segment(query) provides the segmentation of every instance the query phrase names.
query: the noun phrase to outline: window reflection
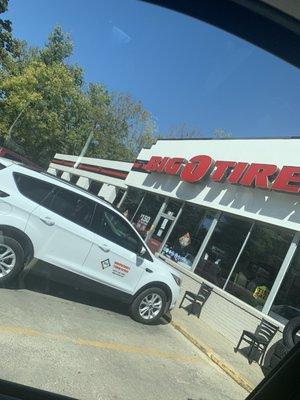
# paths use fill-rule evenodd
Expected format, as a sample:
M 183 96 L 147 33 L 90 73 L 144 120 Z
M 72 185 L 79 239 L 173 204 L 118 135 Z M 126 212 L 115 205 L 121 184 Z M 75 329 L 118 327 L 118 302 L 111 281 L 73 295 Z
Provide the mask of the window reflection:
M 95 181 L 91 181 L 88 189 L 89 192 L 96 195 L 99 195 L 99 193 L 103 185 L 103 183 L 101 182 Z
M 144 195 L 144 192 L 140 190 L 132 188 L 129 188 L 127 191 L 126 196 L 120 207 L 120 210 L 127 219 L 130 220 L 132 219 Z
M 248 241 L 226 288 L 226 290 L 247 303 L 261 310 L 268 296 L 278 272 L 293 238 L 293 233 L 283 229 L 273 226 L 269 226 L 260 224 L 256 224 L 251 233 Z
M 220 287 L 223 287 L 248 233 L 251 227 L 251 222 L 249 221 L 243 220 L 224 214 L 223 213 L 218 222 L 210 240 L 195 270 L 195 273 Z
M 188 204 L 186 204 L 173 230 L 162 251 L 163 255 L 183 266 L 191 269 L 195 258 L 206 235 L 208 230 L 210 227 L 215 214 L 209 212 L 205 214 L 205 210 L 199 207 Z
M 300 289 L 300 245 L 295 253 L 292 261 L 283 281 L 274 301 L 270 311 L 270 316 L 278 320 L 283 323 L 286 323 L 288 320 L 298 316 L 300 316 L 300 295 L 299 297 Z
M 119 204 L 122 199 L 125 192 L 125 190 L 123 189 L 118 188 L 117 191 L 117 193 L 115 199 L 114 199 L 112 204 L 117 207 L 118 207 Z
M 164 201 L 163 197 L 155 194 L 147 193 L 144 198 L 137 212 L 133 219 L 133 224 L 144 239 L 146 237 Z
M 163 212 L 156 225 L 152 234 L 149 238 L 147 243 L 153 253 L 160 252 L 162 244 L 164 240 L 168 234 L 174 220 L 180 209 L 182 203 L 172 199 L 169 199 Z

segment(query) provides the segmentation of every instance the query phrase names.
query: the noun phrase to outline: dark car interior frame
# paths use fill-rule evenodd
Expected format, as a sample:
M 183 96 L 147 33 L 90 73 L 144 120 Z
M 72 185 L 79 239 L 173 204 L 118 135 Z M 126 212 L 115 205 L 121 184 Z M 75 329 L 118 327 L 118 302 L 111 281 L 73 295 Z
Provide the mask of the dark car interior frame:
M 299 1 L 275 0 L 141 0 L 143 1 L 165 7 L 190 16 L 208 23 L 235 35 L 257 46 L 299 68 L 300 64 L 300 40 Z M 247 398 L 247 400 L 274 400 L 278 399 L 295 400 L 299 398 L 300 381 L 299 377 L 300 365 L 300 341 L 274 369 L 254 390 Z M 70 399 L 70 398 L 6 381 L 0 381 L 0 400 L 5 399 L 39 400 L 48 399 Z

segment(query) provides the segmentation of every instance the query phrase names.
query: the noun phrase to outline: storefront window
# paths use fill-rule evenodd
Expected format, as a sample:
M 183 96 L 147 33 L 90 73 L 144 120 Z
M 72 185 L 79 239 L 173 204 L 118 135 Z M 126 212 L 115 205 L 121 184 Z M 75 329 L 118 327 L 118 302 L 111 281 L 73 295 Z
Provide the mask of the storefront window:
M 279 290 L 274 301 L 270 311 L 270 316 L 276 319 L 285 324 L 289 320 L 295 317 L 300 316 L 300 273 L 300 245 L 296 251 L 292 261 Z
M 183 266 L 191 269 L 195 258 L 206 235 L 208 230 L 209 229 L 214 218 L 214 214 L 209 212 L 205 214 L 205 210 L 199 207 L 190 204 L 186 204 L 183 209 L 181 214 L 175 226 L 162 251 L 163 255 Z
M 77 175 L 71 174 L 70 181 L 70 183 L 74 184 L 75 186 L 78 180 L 79 180 L 79 176 Z
M 103 185 L 103 183 L 101 182 L 95 181 L 91 181 L 89 186 L 88 191 L 93 194 L 98 195 Z
M 115 198 L 112 204 L 115 206 L 119 206 L 118 205 L 120 202 L 125 192 L 125 190 L 123 189 L 119 189 L 121 188 L 117 189 L 117 193 Z
M 249 239 L 242 253 L 226 287 L 226 291 L 256 308 L 261 310 L 268 296 L 275 279 L 285 257 L 293 237 L 293 233 L 284 229 L 273 226 L 269 226 L 257 223 L 250 234 Z
M 168 234 L 171 227 L 181 207 L 182 203 L 172 199 L 169 199 L 166 206 L 161 215 L 156 225 L 152 234 L 149 238 L 147 243 L 152 252 L 155 253 L 160 251 L 164 240 Z
M 147 193 L 144 198 L 137 212 L 133 219 L 132 223 L 136 228 L 143 238 L 147 238 L 146 237 L 164 201 L 164 197 L 151 193 Z
M 233 217 L 226 214 L 222 214 L 210 239 L 194 272 L 207 280 L 220 287 L 223 287 L 226 281 L 248 233 L 251 227 L 251 222 Z
M 182 205 L 182 202 L 177 201 L 173 199 L 169 199 L 166 206 L 165 211 L 164 209 L 164 214 L 166 214 L 171 217 L 175 217 L 178 213 Z
M 144 192 L 140 190 L 132 188 L 129 188 L 127 191 L 126 196 L 124 200 L 119 208 L 122 213 L 130 220 L 132 219 L 144 195 Z

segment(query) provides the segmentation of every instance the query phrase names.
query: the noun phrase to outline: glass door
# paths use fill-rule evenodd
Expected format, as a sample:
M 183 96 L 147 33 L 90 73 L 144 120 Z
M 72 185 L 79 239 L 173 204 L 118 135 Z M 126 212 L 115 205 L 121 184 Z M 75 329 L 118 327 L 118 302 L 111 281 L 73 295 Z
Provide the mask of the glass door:
M 154 253 L 159 252 L 161 249 L 163 244 L 169 235 L 181 207 L 181 203 L 172 199 L 169 199 L 158 215 L 153 225 L 152 232 L 147 239 L 147 243 L 150 249 Z

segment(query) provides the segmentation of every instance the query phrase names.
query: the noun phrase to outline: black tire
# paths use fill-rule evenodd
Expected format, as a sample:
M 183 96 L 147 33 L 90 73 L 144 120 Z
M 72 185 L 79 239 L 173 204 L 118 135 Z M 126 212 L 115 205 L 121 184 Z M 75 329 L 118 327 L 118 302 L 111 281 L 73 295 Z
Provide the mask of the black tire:
M 160 288 L 156 287 L 152 287 L 147 289 L 146 289 L 136 296 L 130 306 L 130 313 L 133 319 L 141 323 L 149 325 L 155 324 L 159 321 L 163 314 L 164 314 L 167 302 L 167 296 L 164 290 Z M 140 311 L 140 307 L 144 300 L 144 305 L 147 297 L 151 303 L 151 295 L 156 295 L 157 302 L 154 304 L 158 304 L 158 299 L 161 298 L 161 305 L 157 314 L 156 313 L 157 309 L 153 305 L 152 310 L 153 310 L 152 314 L 155 314 L 155 316 L 147 318 L 147 316 L 151 315 L 151 311 L 147 312 L 143 316 Z M 147 308 L 147 306 L 144 307 Z
M 1 266 L 0 271 L 0 287 L 16 278 L 23 268 L 24 266 L 24 252 L 22 246 L 13 238 L 4 235 L 1 239 L 0 244 L 0 261 L 1 259 L 1 253 L 2 255 L 6 248 L 11 250 L 15 257 L 14 265 L 11 270 L 4 275 L 2 271 L 7 271 L 7 268 Z M 5 261 L 9 261 L 14 262 L 10 259 Z
M 271 359 L 270 362 L 270 368 L 271 370 L 277 366 L 281 360 L 281 358 L 280 358 L 274 354 Z
M 283 341 L 284 345 L 290 349 L 294 347 L 297 342 L 296 336 L 298 331 L 300 334 L 300 317 L 296 317 L 292 319 L 286 324 L 286 325 L 283 332 Z
M 287 355 L 290 350 L 283 342 L 283 340 L 279 340 L 276 344 L 275 350 L 274 353 L 278 358 L 282 359 Z
M 282 339 L 272 345 L 268 351 L 264 360 L 264 362 L 263 371 L 266 376 L 274 367 L 276 367 L 279 362 L 287 355 L 290 350 L 289 348 L 285 346 Z

